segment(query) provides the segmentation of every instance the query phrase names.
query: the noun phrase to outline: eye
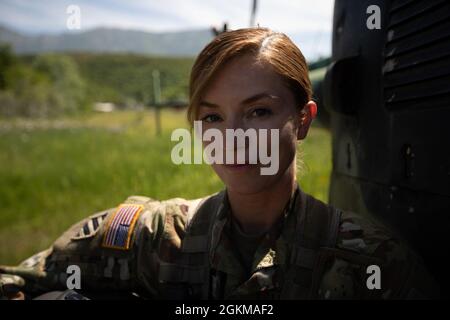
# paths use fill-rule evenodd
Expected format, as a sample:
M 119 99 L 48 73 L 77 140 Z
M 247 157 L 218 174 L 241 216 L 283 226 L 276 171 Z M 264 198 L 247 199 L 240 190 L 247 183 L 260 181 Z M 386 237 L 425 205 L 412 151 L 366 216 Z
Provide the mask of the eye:
M 261 117 L 268 116 L 272 114 L 272 111 L 270 109 L 261 107 L 259 108 L 255 108 L 257 109 L 252 110 L 251 115 L 251 117 Z
M 216 114 L 210 114 L 208 115 L 207 115 L 200 119 L 202 120 L 202 121 L 210 123 L 219 121 L 221 120 L 220 116 L 219 116 Z

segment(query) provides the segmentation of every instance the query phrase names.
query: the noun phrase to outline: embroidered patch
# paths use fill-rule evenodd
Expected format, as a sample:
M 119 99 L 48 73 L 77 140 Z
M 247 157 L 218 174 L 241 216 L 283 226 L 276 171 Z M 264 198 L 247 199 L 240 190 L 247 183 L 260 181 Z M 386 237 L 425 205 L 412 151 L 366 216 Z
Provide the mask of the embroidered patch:
M 143 205 L 131 204 L 122 204 L 116 211 L 110 221 L 104 236 L 102 246 L 106 248 L 111 248 L 124 250 L 128 250 L 130 247 L 130 242 L 132 233 L 135 226 L 136 221 L 139 215 L 143 208 Z
M 96 234 L 105 218 L 107 216 L 108 212 L 103 212 L 101 213 L 91 217 L 81 228 L 76 235 L 71 238 L 73 240 L 77 240 L 89 238 L 93 237 Z

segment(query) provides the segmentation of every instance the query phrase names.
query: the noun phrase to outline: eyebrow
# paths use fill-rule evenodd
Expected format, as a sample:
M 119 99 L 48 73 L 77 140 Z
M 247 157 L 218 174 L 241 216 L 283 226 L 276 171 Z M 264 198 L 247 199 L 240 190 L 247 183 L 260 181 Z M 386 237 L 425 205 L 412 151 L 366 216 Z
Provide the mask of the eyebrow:
M 280 99 L 280 97 L 266 92 L 262 92 L 254 95 L 243 100 L 240 104 L 242 105 L 249 104 L 264 98 L 275 99 Z M 220 106 L 219 105 L 202 100 L 198 105 L 203 106 L 211 108 L 217 108 Z

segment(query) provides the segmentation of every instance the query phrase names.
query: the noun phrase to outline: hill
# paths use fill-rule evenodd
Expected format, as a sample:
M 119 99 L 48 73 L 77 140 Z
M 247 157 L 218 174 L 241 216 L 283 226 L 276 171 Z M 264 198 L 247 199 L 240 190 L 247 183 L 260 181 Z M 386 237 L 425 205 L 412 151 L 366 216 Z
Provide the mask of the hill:
M 111 28 L 98 28 L 80 32 L 68 32 L 57 34 L 27 35 L 2 26 L 0 26 L 0 43 L 8 43 L 17 54 L 32 54 L 46 52 L 94 52 L 98 53 L 111 52 L 116 53 L 121 52 L 173 57 L 188 56 L 195 56 L 213 37 L 212 32 L 208 29 L 195 30 L 175 32 L 149 32 L 134 30 L 130 30 Z

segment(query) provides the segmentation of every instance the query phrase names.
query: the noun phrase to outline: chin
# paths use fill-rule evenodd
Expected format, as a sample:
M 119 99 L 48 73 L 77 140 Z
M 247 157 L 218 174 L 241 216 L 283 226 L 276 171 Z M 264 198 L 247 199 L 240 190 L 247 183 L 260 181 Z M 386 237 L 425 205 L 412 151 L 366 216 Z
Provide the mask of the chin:
M 269 176 L 264 176 L 260 174 L 260 167 L 248 168 L 231 168 L 222 166 L 213 168 L 216 173 L 220 178 L 223 182 L 228 190 L 238 193 L 243 194 L 253 194 L 258 193 L 269 187 L 274 184 L 277 179 L 277 175 Z
M 237 181 L 239 182 L 235 182 L 225 183 L 227 190 L 231 190 L 235 193 L 251 195 L 249 194 L 256 194 L 262 191 L 267 188 L 267 186 L 263 184 L 259 183 L 255 183 L 254 181 Z
M 231 190 L 235 193 L 251 195 L 249 194 L 256 194 L 260 192 L 266 188 L 260 184 L 256 184 L 252 182 L 248 182 L 250 183 L 234 183 L 226 184 L 227 190 Z

